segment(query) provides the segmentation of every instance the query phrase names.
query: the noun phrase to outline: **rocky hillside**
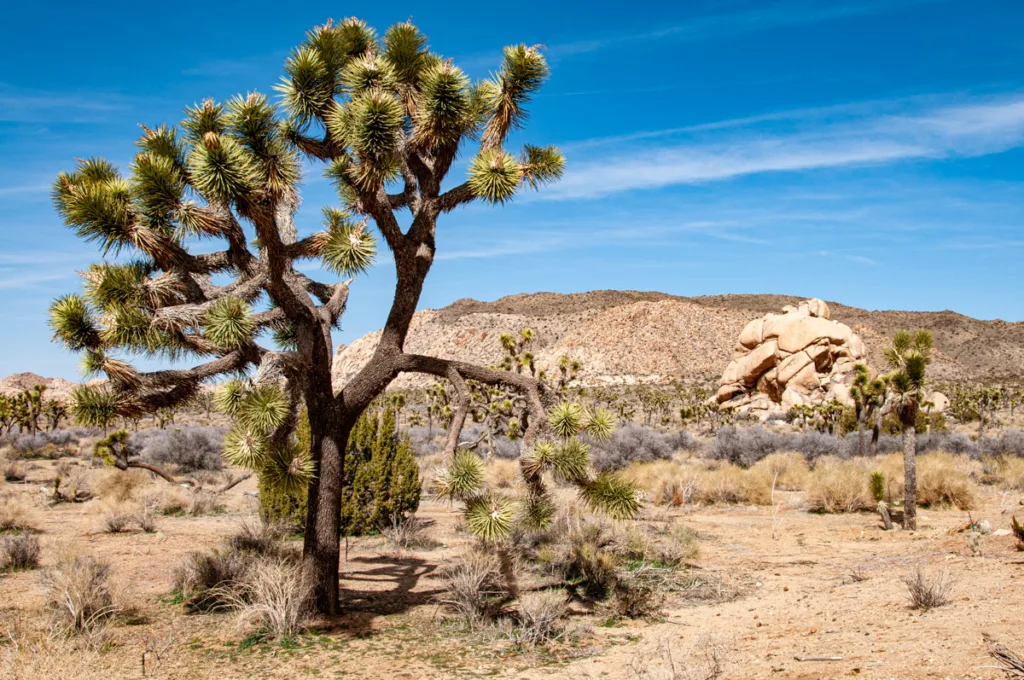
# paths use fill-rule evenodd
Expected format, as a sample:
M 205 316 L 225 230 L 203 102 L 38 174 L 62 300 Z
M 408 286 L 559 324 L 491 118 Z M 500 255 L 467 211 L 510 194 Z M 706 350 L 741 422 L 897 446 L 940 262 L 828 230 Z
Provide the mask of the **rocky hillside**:
M 539 335 L 534 350 L 540 365 L 552 365 L 564 352 L 583 363 L 583 379 L 595 383 L 663 382 L 675 379 L 717 380 L 730 360 L 739 333 L 748 321 L 803 299 L 777 295 L 729 295 L 686 298 L 659 293 L 627 291 L 598 291 L 568 295 L 545 293 L 513 295 L 488 303 L 465 298 L 442 309 L 417 312 L 408 337 L 407 351 L 488 364 L 501 360 L 499 335 L 530 326 Z M 934 380 L 1010 380 L 1024 378 L 1024 323 L 978 320 L 952 312 L 869 311 L 828 301 L 834 319 L 850 326 L 863 338 L 871 365 L 882 366 L 881 351 L 886 339 L 901 328 L 927 328 L 933 332 L 937 350 L 931 373 Z M 380 333 L 372 333 L 336 350 L 335 383 L 338 388 L 370 357 Z
M 45 397 L 51 399 L 66 400 L 76 384 L 59 377 L 53 378 L 46 378 L 30 372 L 25 372 L 10 375 L 0 380 L 0 395 L 12 396 L 41 384 L 47 387 Z

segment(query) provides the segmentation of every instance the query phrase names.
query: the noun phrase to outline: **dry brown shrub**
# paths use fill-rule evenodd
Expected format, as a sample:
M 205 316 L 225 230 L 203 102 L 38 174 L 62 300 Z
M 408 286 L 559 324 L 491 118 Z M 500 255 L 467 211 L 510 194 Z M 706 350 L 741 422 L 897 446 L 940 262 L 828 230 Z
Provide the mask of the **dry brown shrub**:
M 106 621 L 117 613 L 120 608 L 116 602 L 110 580 L 111 564 L 93 556 L 70 552 L 59 554 L 56 565 L 45 571 L 45 581 L 47 588 L 47 607 L 51 614 L 53 630 L 60 634 L 89 634 L 102 627 Z
M 493 459 L 486 466 L 485 471 L 487 482 L 489 487 L 495 489 L 512 489 L 520 485 L 522 478 L 520 471 L 519 465 L 516 461 L 501 459 Z
M 22 461 L 14 460 L 0 456 L 0 472 L 3 476 L 4 480 L 11 483 L 24 481 L 27 476 L 27 470 L 25 465 Z
M 804 488 L 811 470 L 804 456 L 798 452 L 771 453 L 753 466 L 752 470 L 762 471 L 767 478 L 772 479 L 777 475 L 777 488 L 785 490 L 799 490 Z
M 0 644 L 0 677 L 11 680 L 67 680 L 71 678 L 78 680 L 108 680 L 113 676 L 108 668 L 104 667 L 103 660 L 110 655 L 102 655 L 97 648 L 82 644 L 80 640 L 47 636 L 37 640 L 29 640 L 10 631 L 8 638 L 12 644 Z
M 30 512 L 27 509 L 18 499 L 12 496 L 0 496 L 0 533 L 7 532 L 33 531 L 37 530 Z
M 135 507 L 125 503 L 110 503 L 103 506 L 101 517 L 101 526 L 103 531 L 107 533 L 120 533 L 128 530 L 134 522 L 138 509 Z
M 926 611 L 930 609 L 946 605 L 952 601 L 952 591 L 955 585 L 955 580 L 949 577 L 947 573 L 943 571 L 933 576 L 929 576 L 919 566 L 914 573 L 902 578 L 908 589 L 912 609 L 918 609 Z
M 933 507 L 955 507 L 960 510 L 971 510 L 976 504 L 976 487 L 971 481 L 970 476 L 982 465 L 977 461 L 973 461 L 966 455 L 957 455 L 938 451 L 934 451 L 917 456 L 917 501 L 919 505 Z M 886 476 L 888 490 L 894 499 L 903 499 L 904 463 L 902 454 L 896 453 L 883 457 L 879 466 Z
M 725 465 L 709 469 L 690 463 L 684 464 L 674 461 L 656 461 L 648 463 L 634 463 L 623 470 L 622 475 L 637 485 L 654 504 L 679 506 L 691 503 L 717 504 L 721 503 L 766 504 L 770 502 L 772 478 L 764 468 L 746 470 L 734 465 Z
M 39 566 L 40 544 L 38 537 L 31 534 L 24 533 L 0 538 L 0 571 L 19 571 L 33 569 Z
M 285 557 L 264 557 L 253 562 L 247 570 L 239 588 L 229 596 L 229 606 L 238 609 L 240 623 L 247 626 L 255 625 L 256 629 L 272 638 L 282 639 L 295 637 L 312 614 L 312 599 L 314 582 L 310 574 L 298 560 Z
M 111 467 L 107 467 L 94 473 L 92 481 L 92 490 L 103 500 L 119 502 L 125 502 L 135 499 L 139 492 L 150 484 L 149 473 L 138 469 L 132 469 L 123 471 Z
M 997 482 L 1000 488 L 1007 490 L 1024 490 L 1024 458 L 1013 456 L 999 456 L 995 462 L 995 474 Z
M 692 502 L 711 504 L 728 504 L 732 503 L 743 504 L 764 505 L 770 503 L 772 478 L 763 470 L 746 470 L 735 465 L 730 464 L 714 469 L 701 471 L 696 477 L 696 487 L 691 498 Z
M 679 647 L 674 639 L 662 640 L 652 653 L 643 648 L 637 650 L 629 664 L 628 673 L 629 680 L 717 680 L 723 676 L 729 653 L 722 640 L 709 634 L 701 634 L 689 648 Z
M 518 644 L 525 646 L 534 646 L 562 639 L 568 631 L 563 620 L 567 607 L 567 598 L 564 592 L 560 591 L 543 591 L 524 594 L 518 599 L 516 612 L 513 616 L 503 620 L 506 637 Z
M 823 457 L 817 461 L 814 469 L 807 478 L 807 497 L 808 509 L 814 512 L 826 512 L 833 513 L 858 511 L 873 507 L 874 503 L 868 488 L 869 473 L 860 461 L 845 461 L 832 457 Z
M 492 622 L 503 609 L 510 598 L 502 575 L 500 561 L 495 553 L 471 550 L 453 561 L 441 571 L 441 578 L 445 593 L 439 597 L 439 601 L 450 608 L 466 623 L 473 629 Z

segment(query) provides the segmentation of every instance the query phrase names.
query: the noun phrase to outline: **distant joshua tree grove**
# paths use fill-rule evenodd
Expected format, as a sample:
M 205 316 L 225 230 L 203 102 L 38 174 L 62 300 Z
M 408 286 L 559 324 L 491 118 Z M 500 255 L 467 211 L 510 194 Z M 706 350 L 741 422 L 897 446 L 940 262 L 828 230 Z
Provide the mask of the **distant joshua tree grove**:
M 343 460 L 349 434 L 362 411 L 401 373 L 424 373 L 447 379 L 455 389 L 453 427 L 460 427 L 470 406 L 466 380 L 506 386 L 526 395 L 528 419 L 522 423 L 527 446 L 546 424 L 540 383 L 530 375 L 404 352 L 406 334 L 434 259 L 437 223 L 441 216 L 474 201 L 500 205 L 525 188 L 537 188 L 560 177 L 565 162 L 557 148 L 525 145 L 517 153 L 505 147 L 509 134 L 526 122 L 526 105 L 548 76 L 547 64 L 538 47 L 509 46 L 494 77 L 474 84 L 454 63 L 428 50 L 426 38 L 410 23 L 395 24 L 380 37 L 362 21 L 350 19 L 313 28 L 286 61 L 279 104 L 258 93 L 188 107 L 180 126 L 144 127 L 127 175 L 102 158 L 87 159 L 59 175 L 52 190 L 56 206 L 67 226 L 106 255 L 129 255 L 85 270 L 84 292 L 55 299 L 50 311 L 55 337 L 70 350 L 83 353 L 86 372 L 108 377 L 107 387 L 78 389 L 73 410 L 79 421 L 105 425 L 114 417 L 156 412 L 194 399 L 203 381 L 233 375 L 217 396 L 218 407 L 234 416 L 236 425 L 226 438 L 226 458 L 284 486 L 306 485 L 309 494 L 303 558 L 316 577 L 316 606 L 325 614 L 337 611 Z M 346 305 L 351 278 L 370 267 L 380 236 L 393 257 L 397 282 L 386 324 L 371 360 L 336 394 L 331 386 L 332 329 L 338 326 Z M 323 207 L 323 229 L 300 239 L 294 224 L 304 159 L 321 165 L 338 190 L 339 205 Z M 127 355 L 194 361 L 193 367 L 141 372 L 124 360 Z M 311 454 L 297 445 L 294 433 L 300 402 L 309 410 Z M 459 151 L 469 154 L 468 178 L 452 187 L 444 183 Z M 332 281 L 317 281 L 296 267 L 310 260 L 336 275 Z M 223 249 L 190 249 L 201 240 L 219 240 Z

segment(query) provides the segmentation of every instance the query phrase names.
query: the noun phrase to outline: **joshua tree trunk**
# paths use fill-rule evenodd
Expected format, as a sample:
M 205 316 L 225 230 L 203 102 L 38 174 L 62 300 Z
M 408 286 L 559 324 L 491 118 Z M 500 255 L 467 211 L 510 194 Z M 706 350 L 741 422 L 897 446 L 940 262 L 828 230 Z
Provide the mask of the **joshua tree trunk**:
M 902 425 L 903 446 L 905 473 L 904 492 L 904 514 L 903 527 L 907 530 L 916 530 L 916 498 L 917 494 L 916 445 L 916 429 L 913 418 L 904 418 Z
M 325 414 L 322 409 L 308 409 L 309 414 L 312 458 L 318 463 L 319 474 L 311 480 L 308 489 L 306 531 L 304 537 L 303 555 L 313 575 L 315 584 L 314 597 L 317 611 L 327 614 L 338 614 L 339 596 L 338 582 L 340 550 L 340 528 L 344 455 L 352 425 L 347 420 L 335 419 L 329 411 Z
M 875 420 L 872 428 L 871 445 L 871 455 L 875 457 L 878 453 L 878 444 L 882 421 L 882 410 L 877 408 L 875 415 Z

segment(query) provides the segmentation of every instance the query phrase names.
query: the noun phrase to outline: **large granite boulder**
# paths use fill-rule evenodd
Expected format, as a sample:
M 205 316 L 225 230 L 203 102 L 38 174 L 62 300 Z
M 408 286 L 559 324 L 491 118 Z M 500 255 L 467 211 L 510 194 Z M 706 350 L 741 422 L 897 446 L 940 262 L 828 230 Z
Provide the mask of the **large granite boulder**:
M 730 363 L 723 372 L 717 397 L 721 409 L 734 409 L 761 413 L 766 417 L 769 412 L 789 409 L 798 404 L 815 404 L 834 399 L 847 404 L 851 403 L 849 386 L 852 381 L 854 364 L 864 360 L 865 348 L 862 339 L 846 325 L 830 319 L 830 311 L 826 303 L 816 298 L 801 302 L 797 307 L 786 306 L 781 314 L 769 314 L 746 325 L 741 332 Z

